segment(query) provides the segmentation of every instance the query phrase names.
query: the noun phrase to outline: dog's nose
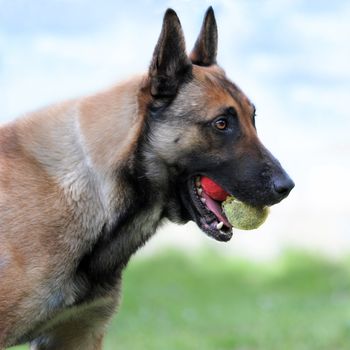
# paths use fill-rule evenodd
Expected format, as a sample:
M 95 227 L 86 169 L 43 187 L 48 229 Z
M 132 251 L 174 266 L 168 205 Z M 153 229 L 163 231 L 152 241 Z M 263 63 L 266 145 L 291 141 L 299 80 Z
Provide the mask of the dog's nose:
M 288 196 L 288 195 L 293 188 L 294 188 L 295 184 L 291 178 L 286 174 L 282 174 L 274 179 L 273 186 L 276 196 L 282 199 Z

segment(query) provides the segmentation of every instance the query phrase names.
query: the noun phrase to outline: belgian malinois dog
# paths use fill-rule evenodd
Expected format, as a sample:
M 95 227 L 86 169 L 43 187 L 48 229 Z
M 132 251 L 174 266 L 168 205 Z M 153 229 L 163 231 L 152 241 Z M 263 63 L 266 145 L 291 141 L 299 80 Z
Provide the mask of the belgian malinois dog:
M 256 207 L 271 206 L 287 196 L 294 185 L 279 163 L 258 139 L 254 122 L 255 108 L 241 90 L 227 78 L 223 70 L 216 64 L 217 30 L 213 9 L 208 8 L 200 34 L 191 53 L 187 56 L 182 29 L 176 13 L 169 8 L 165 13 L 162 30 L 148 72 L 95 95 L 58 104 L 32 113 L 1 127 L 0 136 L 0 349 L 29 341 L 32 349 L 100 350 L 106 327 L 118 303 L 122 272 L 132 254 L 152 236 L 163 219 L 167 218 L 174 222 L 183 223 L 193 219 L 205 233 L 219 241 L 228 241 L 232 235 L 229 223 L 220 223 L 221 214 L 211 210 L 203 200 L 197 181 L 200 176 L 208 177 L 238 199 Z

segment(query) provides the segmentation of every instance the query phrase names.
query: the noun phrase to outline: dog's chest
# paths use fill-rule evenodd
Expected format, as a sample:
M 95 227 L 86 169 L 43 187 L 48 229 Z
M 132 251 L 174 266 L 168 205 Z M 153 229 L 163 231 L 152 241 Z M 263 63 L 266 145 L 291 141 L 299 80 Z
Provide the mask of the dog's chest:
M 76 277 L 76 285 L 83 291 L 79 302 L 89 299 L 94 299 L 96 295 L 100 295 L 103 291 L 108 291 L 114 287 L 120 277 L 121 272 L 126 265 L 132 255 L 154 234 L 161 219 L 163 209 L 162 204 L 158 203 L 151 206 L 146 204 L 142 207 L 138 208 L 132 215 L 128 215 L 126 219 L 109 226 L 105 226 L 102 231 L 99 239 L 94 245 L 88 253 L 83 256 L 78 267 Z
M 96 314 L 111 313 L 119 298 L 121 277 L 122 271 L 133 253 L 149 239 L 156 230 L 162 215 L 162 206 L 158 204 L 150 207 L 146 205 L 143 210 L 138 210 L 131 219 L 119 225 L 117 224 L 101 232 L 100 238 L 91 249 L 91 251 L 82 257 L 74 275 L 65 282 L 65 286 L 51 291 L 47 297 L 49 302 L 46 307 L 49 317 L 43 324 L 39 324 L 23 338 L 23 342 L 34 338 L 44 330 L 63 323 L 68 319 L 83 317 L 85 313 L 89 314 L 96 309 Z

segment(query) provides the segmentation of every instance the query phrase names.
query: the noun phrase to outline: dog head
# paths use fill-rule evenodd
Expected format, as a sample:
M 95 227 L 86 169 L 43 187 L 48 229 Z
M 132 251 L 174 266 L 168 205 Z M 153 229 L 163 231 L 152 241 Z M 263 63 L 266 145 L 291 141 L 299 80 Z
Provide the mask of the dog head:
M 216 64 L 217 42 L 217 27 L 213 11 L 210 7 L 205 16 L 200 34 L 190 55 L 186 53 L 184 37 L 179 20 L 175 12 L 170 9 L 165 13 L 163 25 L 150 67 L 145 91 L 151 96 L 148 107 L 147 128 L 147 157 L 149 165 L 149 176 L 168 188 L 167 215 L 172 221 L 183 222 L 194 220 L 204 232 L 219 240 L 227 240 L 231 238 L 231 228 L 217 229 L 218 218 L 214 215 L 209 215 L 196 190 L 196 177 L 203 176 L 209 177 L 227 192 L 243 202 L 257 207 L 270 206 L 279 202 L 287 196 L 295 185 L 278 162 L 259 140 L 255 126 L 255 107 L 239 88 L 227 78 L 224 71 Z

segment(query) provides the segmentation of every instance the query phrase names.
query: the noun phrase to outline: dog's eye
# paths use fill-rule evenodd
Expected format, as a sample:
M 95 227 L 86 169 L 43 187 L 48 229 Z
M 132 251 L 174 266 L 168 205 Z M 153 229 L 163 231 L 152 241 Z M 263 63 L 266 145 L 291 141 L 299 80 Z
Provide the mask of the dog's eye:
M 214 123 L 215 127 L 220 130 L 225 130 L 227 128 L 228 124 L 228 122 L 226 118 L 221 118 L 217 120 Z

